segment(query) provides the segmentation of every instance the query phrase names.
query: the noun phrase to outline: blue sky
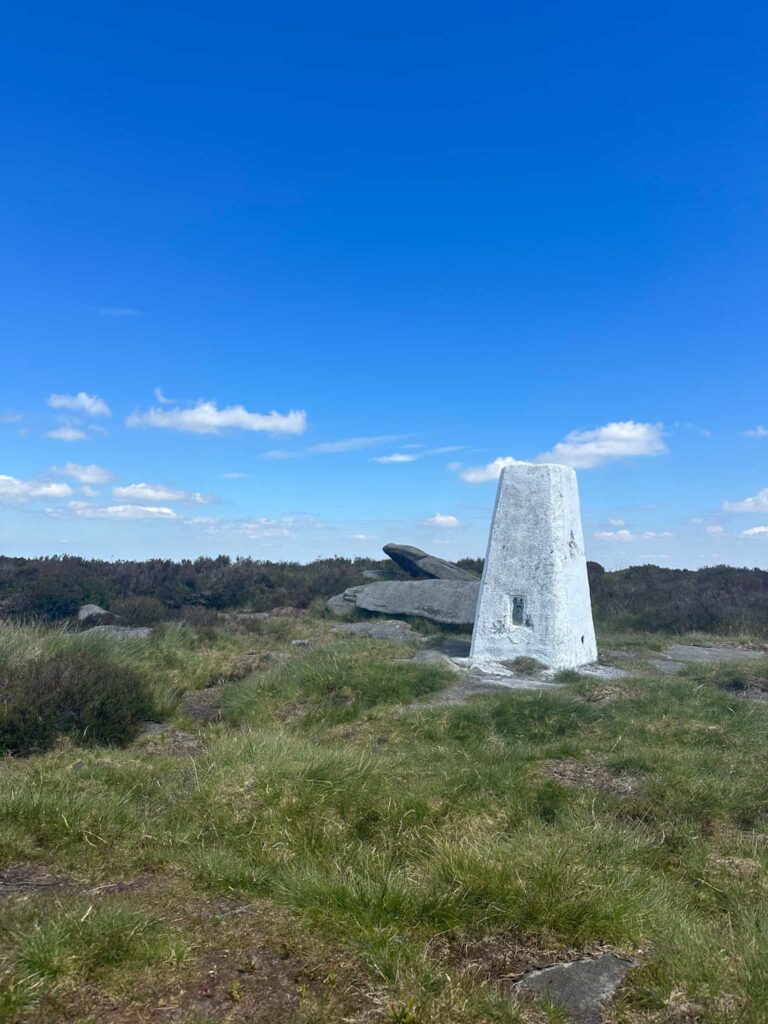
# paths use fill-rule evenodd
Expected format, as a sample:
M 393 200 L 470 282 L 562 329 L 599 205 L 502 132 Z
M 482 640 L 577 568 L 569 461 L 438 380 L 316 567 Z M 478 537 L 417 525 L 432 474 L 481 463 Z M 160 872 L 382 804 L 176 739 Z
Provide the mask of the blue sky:
M 105 558 L 180 557 L 223 553 L 306 560 L 326 554 L 375 555 L 388 540 L 417 544 L 448 557 L 483 553 L 498 471 L 502 459 L 567 461 L 578 469 L 588 554 L 610 567 L 645 562 L 684 567 L 723 562 L 768 567 L 768 401 L 766 397 L 766 36 L 768 17 L 758 4 L 397 4 L 169 4 L 7 4 L 3 12 L 1 213 L 0 551 L 18 556 L 68 552 Z

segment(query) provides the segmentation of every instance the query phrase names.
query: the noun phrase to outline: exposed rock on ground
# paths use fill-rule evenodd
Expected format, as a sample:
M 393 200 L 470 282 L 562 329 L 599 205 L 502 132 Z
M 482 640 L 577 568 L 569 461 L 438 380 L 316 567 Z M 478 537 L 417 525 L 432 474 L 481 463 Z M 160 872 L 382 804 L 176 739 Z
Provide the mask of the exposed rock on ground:
M 479 577 L 450 562 L 429 554 L 415 547 L 397 544 L 386 544 L 383 550 L 400 568 L 417 578 L 441 579 L 450 580 L 477 581 Z
M 479 581 L 472 582 L 432 579 L 420 581 L 396 581 L 376 583 L 357 588 L 354 597 L 356 607 L 366 611 L 392 615 L 404 615 L 422 617 L 441 623 L 455 625 L 471 625 L 474 620 L 479 591 Z
M 334 632 L 374 639 L 406 641 L 420 641 L 424 639 L 406 623 L 396 620 L 372 620 L 370 621 L 338 625 L 334 627 Z
M 635 961 L 619 957 L 612 953 L 607 953 L 599 957 L 579 960 L 529 971 L 515 984 L 515 989 L 550 1001 L 570 1015 L 576 1024 L 603 1024 L 603 1009 L 613 997 L 629 971 L 635 965 Z
M 131 627 L 116 625 L 99 625 L 89 630 L 89 634 L 106 634 L 114 636 L 120 639 L 147 639 L 151 634 L 152 630 L 148 627 Z
M 104 625 L 117 624 L 121 622 L 120 617 L 95 604 L 87 604 L 80 607 L 77 617 L 81 627 L 88 629 L 100 625 Z

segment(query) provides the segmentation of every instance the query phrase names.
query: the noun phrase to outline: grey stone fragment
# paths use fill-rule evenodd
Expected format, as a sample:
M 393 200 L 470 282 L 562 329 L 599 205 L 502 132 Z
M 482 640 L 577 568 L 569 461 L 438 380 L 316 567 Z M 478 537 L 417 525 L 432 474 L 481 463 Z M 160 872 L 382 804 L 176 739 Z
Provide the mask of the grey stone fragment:
M 630 969 L 636 965 L 634 961 L 609 953 L 599 957 L 558 964 L 538 970 L 530 971 L 516 984 L 516 988 L 550 1000 L 560 1008 L 568 1013 L 576 1024 L 603 1024 L 603 1007 L 615 994 Z
M 418 548 L 406 545 L 388 544 L 382 549 L 398 566 L 410 574 L 418 578 L 475 581 L 479 578 L 471 573 L 450 562 L 431 555 Z
M 112 624 L 121 622 L 120 617 L 95 604 L 86 604 L 79 608 L 77 616 L 79 624 L 86 628 L 95 626 L 99 624 Z
M 436 579 L 419 581 L 395 581 L 372 584 L 357 589 L 355 597 L 357 607 L 367 611 L 393 615 L 405 615 L 422 617 L 441 623 L 459 625 L 471 625 L 474 621 L 480 585 L 480 581 L 460 581 Z
M 406 641 L 421 640 L 421 636 L 417 633 L 406 623 L 396 620 L 373 620 L 371 621 L 336 625 L 333 632 L 376 639 Z
M 395 573 L 391 571 L 383 569 L 367 569 L 362 572 L 362 574 L 365 578 L 375 580 L 387 580 L 395 578 Z
M 105 634 L 114 636 L 120 639 L 148 639 L 152 631 L 150 627 L 131 627 L 115 625 L 99 625 L 89 630 L 89 635 L 97 634 Z
M 406 659 L 398 659 L 397 663 L 402 664 L 417 664 L 430 663 L 439 665 L 448 669 L 455 673 L 459 673 L 463 671 L 450 657 L 436 650 L 429 649 L 417 652 L 412 658 Z
M 342 593 L 331 598 L 326 603 L 326 609 L 335 616 L 341 618 L 347 618 L 354 614 L 356 607 L 356 596 L 358 592 L 364 589 L 367 584 L 355 587 L 349 588 Z

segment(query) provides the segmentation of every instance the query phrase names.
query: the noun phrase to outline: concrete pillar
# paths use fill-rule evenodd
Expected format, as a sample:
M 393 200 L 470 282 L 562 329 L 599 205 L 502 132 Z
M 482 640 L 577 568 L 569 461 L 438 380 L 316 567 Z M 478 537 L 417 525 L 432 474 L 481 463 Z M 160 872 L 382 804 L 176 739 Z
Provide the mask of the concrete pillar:
M 500 476 L 472 639 L 471 658 L 478 662 L 504 662 L 522 656 L 533 657 L 554 670 L 576 668 L 597 660 L 597 651 L 590 600 L 576 473 L 564 465 L 519 463 L 506 467 Z

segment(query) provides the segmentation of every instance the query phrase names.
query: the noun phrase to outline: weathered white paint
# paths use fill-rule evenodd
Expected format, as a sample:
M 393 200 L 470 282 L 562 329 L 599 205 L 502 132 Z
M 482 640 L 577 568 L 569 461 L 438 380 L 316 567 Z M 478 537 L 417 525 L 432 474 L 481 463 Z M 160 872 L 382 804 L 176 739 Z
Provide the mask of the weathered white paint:
M 590 601 L 576 474 L 572 468 L 560 465 L 521 463 L 504 468 L 500 478 L 486 556 L 470 656 L 474 662 L 501 662 L 522 656 L 533 657 L 554 670 L 578 667 L 597 660 L 597 651 Z

